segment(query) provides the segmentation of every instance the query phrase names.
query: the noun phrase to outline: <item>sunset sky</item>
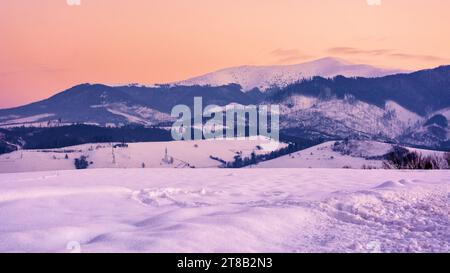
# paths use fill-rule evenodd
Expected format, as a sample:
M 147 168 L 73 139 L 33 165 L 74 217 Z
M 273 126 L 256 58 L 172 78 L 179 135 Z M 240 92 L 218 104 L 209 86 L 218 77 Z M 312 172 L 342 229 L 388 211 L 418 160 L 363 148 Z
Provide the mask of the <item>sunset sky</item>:
M 324 0 L 81 0 L 81 5 L 68 5 L 67 0 L 0 0 L 0 108 L 16 106 L 44 98 L 77 84 L 86 82 L 115 83 L 160 83 L 180 80 L 230 66 L 255 65 L 293 64 L 328 56 L 340 57 L 350 61 L 385 67 L 413 70 L 450 64 L 450 0 Z

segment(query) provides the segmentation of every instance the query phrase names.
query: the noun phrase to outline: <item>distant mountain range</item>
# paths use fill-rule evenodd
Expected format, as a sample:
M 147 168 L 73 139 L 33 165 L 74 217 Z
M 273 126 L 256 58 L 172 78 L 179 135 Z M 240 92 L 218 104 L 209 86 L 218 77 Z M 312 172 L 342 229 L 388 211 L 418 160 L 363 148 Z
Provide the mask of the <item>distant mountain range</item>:
M 450 66 L 443 66 L 434 69 L 424 70 L 406 74 L 399 74 L 376 78 L 347 78 L 340 76 L 330 79 L 319 77 L 298 82 L 271 94 L 264 100 L 282 105 L 281 126 L 294 135 L 307 135 L 311 138 L 325 138 L 329 139 L 344 138 L 373 139 L 431 148 L 450 149 L 450 129 L 448 125 L 450 118 Z
M 404 70 L 384 69 L 362 64 L 354 64 L 341 59 L 328 57 L 313 61 L 294 65 L 260 66 L 243 66 L 224 69 L 204 75 L 175 83 L 179 85 L 204 85 L 219 86 L 233 83 L 241 85 L 244 92 L 252 90 L 256 88 L 263 92 L 275 88 L 282 88 L 303 79 L 319 76 L 326 78 L 333 77 L 340 75 L 348 77 L 380 77 L 405 72 Z
M 147 87 L 133 85 L 114 87 L 98 84 L 82 84 L 71 88 L 45 100 L 16 108 L 0 110 L 0 126 L 19 124 L 33 124 L 54 121 L 66 123 L 89 123 L 103 125 L 116 125 L 134 123 L 145 125 L 152 125 L 171 120 L 170 113 L 173 106 L 180 104 L 192 106 L 194 97 L 202 96 L 205 104 L 212 104 L 225 105 L 232 102 L 238 102 L 242 104 L 256 103 L 256 99 L 249 94 L 243 93 L 239 85 L 230 85 L 217 87 L 197 86 L 188 87 L 180 86 L 169 86 Z
M 278 85 L 264 90 L 264 78 L 259 79 L 258 87 L 247 90 L 239 85 L 244 83 L 247 88 L 253 87 L 256 82 L 249 76 L 248 82 L 243 82 L 247 74 L 238 77 L 236 83 L 214 86 L 213 80 L 204 85 L 180 85 L 172 84 L 153 86 L 128 85 L 115 87 L 99 84 L 83 84 L 71 88 L 45 100 L 19 107 L 0 110 L 0 127 L 4 128 L 22 126 L 46 126 L 78 123 L 115 126 L 130 124 L 139 124 L 147 126 L 166 126 L 174 120 L 170 115 L 172 107 L 179 104 L 184 104 L 192 107 L 194 97 L 202 96 L 204 105 L 213 104 L 223 106 L 233 103 L 246 105 L 253 104 L 279 104 L 281 108 L 281 128 L 284 135 L 317 141 L 348 138 L 377 140 L 438 149 L 450 149 L 450 131 L 448 123 L 450 119 L 450 66 L 444 66 L 433 69 L 375 77 L 390 72 L 365 66 L 354 66 L 335 59 L 324 59 L 299 66 L 304 70 L 298 71 L 299 78 L 286 81 L 278 81 Z M 339 71 L 350 77 L 338 76 L 334 77 Z M 267 81 L 274 83 L 269 72 Z M 326 77 L 315 76 L 316 73 Z

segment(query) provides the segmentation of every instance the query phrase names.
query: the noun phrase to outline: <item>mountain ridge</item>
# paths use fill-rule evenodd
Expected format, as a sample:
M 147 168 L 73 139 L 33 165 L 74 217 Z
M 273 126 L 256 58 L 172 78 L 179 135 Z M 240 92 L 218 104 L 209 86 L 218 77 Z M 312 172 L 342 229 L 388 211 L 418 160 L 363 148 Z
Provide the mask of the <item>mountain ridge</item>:
M 355 64 L 338 58 L 328 57 L 320 59 L 292 65 L 249 66 L 241 66 L 222 69 L 209 73 L 181 81 L 176 82 L 173 84 L 188 85 L 209 85 L 213 86 L 224 85 L 230 83 L 236 83 L 241 85 L 244 91 L 248 91 L 257 88 L 263 92 L 268 90 L 274 86 L 282 88 L 299 80 L 315 76 L 320 76 L 328 78 L 340 75 L 351 77 L 363 76 L 364 77 L 378 77 L 393 74 L 409 72 L 405 70 L 377 68 L 373 66 L 362 64 Z
M 263 93 L 256 89 L 245 93 L 239 84 L 231 84 L 220 86 L 201 86 L 161 85 L 149 87 L 136 85 L 112 86 L 100 84 L 83 84 L 72 87 L 47 99 L 23 106 L 0 110 L 0 127 L 35 126 L 41 127 L 82 123 L 103 126 L 120 126 L 130 124 L 138 124 L 146 126 L 169 126 L 175 119 L 169 115 L 173 106 L 181 104 L 186 105 L 192 109 L 194 97 L 203 97 L 203 106 L 212 104 L 222 106 L 232 104 L 251 105 L 279 103 L 281 109 L 280 124 L 283 133 L 291 137 L 305 137 L 314 141 L 350 138 L 389 141 L 434 148 L 450 147 L 449 115 L 450 111 L 450 66 L 442 66 L 435 68 L 374 78 L 336 76 L 332 78 L 314 77 L 307 79 L 301 79 L 290 85 Z

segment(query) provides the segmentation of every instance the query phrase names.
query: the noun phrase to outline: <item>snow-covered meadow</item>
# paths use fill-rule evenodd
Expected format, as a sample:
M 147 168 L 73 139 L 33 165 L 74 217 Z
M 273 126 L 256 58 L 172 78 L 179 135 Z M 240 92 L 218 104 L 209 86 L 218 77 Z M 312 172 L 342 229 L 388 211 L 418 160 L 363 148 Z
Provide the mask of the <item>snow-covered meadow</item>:
M 55 149 L 21 150 L 6 154 L 0 155 L 0 173 L 11 173 L 62 170 L 75 170 L 74 159 L 85 156 L 92 164 L 88 167 L 92 169 L 103 168 L 185 168 L 189 167 L 202 168 L 218 168 L 222 163 L 210 157 L 232 162 L 238 152 L 244 157 L 249 157 L 253 151 L 258 155 L 267 153 L 285 147 L 286 144 L 272 141 L 263 137 L 254 139 L 239 139 L 179 141 L 132 143 L 126 145 L 129 147 L 117 147 L 112 143 L 105 143 L 87 144 Z M 165 164 L 166 151 L 168 158 L 173 159 L 171 164 Z
M 450 171 L 343 170 L 337 169 L 212 169 L 99 169 L 0 174 L 0 252 L 66 252 L 70 251 L 93 252 L 379 252 L 450 252 Z
M 250 157 L 253 152 L 257 155 L 266 154 L 287 146 L 286 143 L 273 142 L 266 138 L 257 139 L 211 140 L 178 141 L 162 142 L 133 143 L 127 144 L 127 147 L 117 147 L 112 143 L 106 143 L 86 144 L 62 148 L 30 150 L 19 150 L 11 153 L 0 155 L 0 173 L 12 173 L 46 171 L 69 170 L 75 169 L 74 159 L 85 156 L 90 163 L 89 169 L 119 168 L 217 168 L 223 165 L 219 160 L 231 162 L 238 153 L 242 158 Z M 336 141 L 330 141 L 309 148 L 254 165 L 249 166 L 249 168 L 349 168 L 353 169 L 374 168 L 383 168 L 382 156 L 392 149 L 393 145 L 374 141 L 352 141 L 349 147 L 350 153 L 343 153 L 333 148 Z M 424 150 L 405 147 L 411 151 L 416 151 L 424 155 L 431 155 L 442 156 L 444 152 L 429 150 Z M 167 157 L 173 159 L 172 164 L 166 164 L 165 155 L 167 150 Z

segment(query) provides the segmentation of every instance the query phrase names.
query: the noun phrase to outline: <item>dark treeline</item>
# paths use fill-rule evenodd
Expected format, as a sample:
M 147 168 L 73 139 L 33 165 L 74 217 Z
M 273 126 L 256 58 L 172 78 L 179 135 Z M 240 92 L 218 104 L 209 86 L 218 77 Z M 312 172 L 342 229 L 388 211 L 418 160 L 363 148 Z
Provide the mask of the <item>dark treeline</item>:
M 223 167 L 228 168 L 241 168 L 249 166 L 258 164 L 258 163 L 274 159 L 283 156 L 291 154 L 299 151 L 313 146 L 319 144 L 319 142 L 308 140 L 304 140 L 296 139 L 296 142 L 290 142 L 287 146 L 271 152 L 269 153 L 257 155 L 254 150 L 249 157 L 242 157 L 242 153 L 238 153 L 234 156 L 234 160 L 230 162 L 226 162 L 218 158 L 211 158 L 223 163 Z
M 425 170 L 444 169 L 448 169 L 450 166 L 450 153 L 446 153 L 443 155 L 436 154 L 432 155 L 423 155 L 422 153 L 415 151 L 411 151 L 403 147 L 395 146 L 389 153 L 385 155 L 385 159 L 386 159 L 383 163 L 383 167 L 387 169 L 410 169 Z
M 74 125 L 51 127 L 19 127 L 7 129 L 0 128 L 0 154 L 16 151 L 19 146 L 22 149 L 45 149 L 60 148 L 89 143 L 101 143 L 118 142 L 123 143 L 167 141 L 173 141 L 170 131 L 156 127 L 147 127 L 136 125 L 131 125 L 115 128 L 95 126 L 95 125 L 76 124 Z M 289 136 L 281 133 L 279 141 L 295 143 L 295 147 L 309 147 L 319 143 L 321 141 L 316 141 Z M 246 136 L 249 136 L 248 126 L 246 129 Z
M 26 128 L 24 127 L 8 129 L 1 129 L 0 133 L 11 142 L 16 144 L 25 149 L 44 149 L 59 148 L 89 143 L 125 142 L 140 142 L 163 141 L 172 141 L 170 131 L 157 128 L 148 128 L 141 126 L 133 126 L 133 125 L 117 128 L 110 128 L 91 125 L 79 125 L 75 125 L 46 128 Z

